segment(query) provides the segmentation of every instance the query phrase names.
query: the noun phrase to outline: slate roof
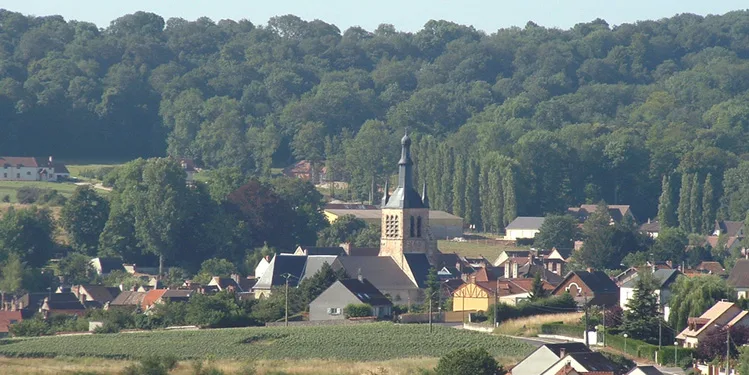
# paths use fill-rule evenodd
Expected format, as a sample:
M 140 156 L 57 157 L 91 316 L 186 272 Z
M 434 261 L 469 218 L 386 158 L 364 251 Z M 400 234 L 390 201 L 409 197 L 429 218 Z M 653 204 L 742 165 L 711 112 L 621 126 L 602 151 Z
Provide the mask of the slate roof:
M 561 352 L 564 348 L 565 354 L 583 352 L 592 352 L 584 343 L 568 342 L 570 343 L 564 343 L 546 344 L 542 345 L 547 348 L 553 352 L 557 357 L 561 357 Z
M 112 301 L 120 292 L 119 288 L 115 287 L 107 287 L 100 285 L 80 285 L 78 291 L 79 294 L 84 293 L 94 301 L 98 302 L 103 304 L 104 303 Z
M 195 292 L 191 290 L 167 289 L 161 296 L 162 299 L 168 299 L 172 301 L 185 301 L 191 297 Z
M 344 279 L 339 281 L 343 286 L 356 296 L 362 302 L 374 306 L 392 306 L 392 302 L 384 295 L 371 283 L 365 278 L 360 279 L 354 278 L 352 279 Z
M 681 273 L 680 271 L 673 269 L 657 269 L 652 275 L 657 284 L 656 289 L 662 289 L 667 288 L 672 283 L 676 281 L 676 279 Z M 635 288 L 637 281 L 639 278 L 639 273 L 635 276 L 626 282 L 620 287 L 631 288 Z M 650 272 L 647 270 L 643 270 L 639 272 Z
M 735 264 L 731 271 L 727 280 L 728 284 L 735 288 L 749 288 L 749 259 L 738 259 Z
M 386 291 L 393 290 L 412 290 L 418 288 L 406 275 L 398 266 L 391 257 L 341 257 L 337 259 L 335 267 L 341 267 L 350 275 L 357 275 L 360 269 L 362 276 L 371 282 L 377 289 Z
M 619 287 L 611 280 L 607 274 L 602 271 L 575 271 L 571 272 L 575 274 L 595 293 L 618 293 Z
M 725 234 L 729 237 L 734 237 L 738 236 L 738 233 L 744 225 L 744 222 L 740 221 L 716 221 L 715 227 L 715 231 L 719 231 L 720 234 Z
M 45 298 L 48 298 L 48 307 L 52 310 L 85 310 L 85 308 L 74 294 L 69 292 L 63 293 L 50 293 L 42 292 L 40 293 L 28 293 L 21 297 L 20 303 L 26 310 L 38 311 L 42 306 Z
M 334 247 L 324 247 L 304 246 L 300 246 L 304 253 L 303 255 L 320 255 L 337 256 L 346 254 L 344 249 L 340 246 Z
M 110 302 L 110 306 L 140 306 L 146 294 L 145 292 L 127 291 L 123 291 Z
M 288 274 L 293 275 L 288 278 L 290 287 L 296 287 L 303 276 L 308 256 L 301 255 L 281 254 L 276 254 L 271 261 L 266 270 L 252 289 L 269 289 L 274 286 L 285 285 L 286 280 L 282 275 Z
M 654 233 L 658 233 L 660 230 L 660 223 L 657 221 L 651 221 L 641 224 L 639 230 L 643 232 Z
M 429 273 L 431 266 L 427 257 L 425 253 L 404 253 L 406 264 L 407 262 L 415 279 L 419 288 L 427 288 L 427 281 Z
M 536 274 L 540 272 L 543 280 L 555 286 L 560 284 L 564 280 L 561 276 L 548 270 L 541 265 L 535 264 L 531 264 L 530 262 L 518 268 L 518 278 L 534 278 Z
M 525 217 L 519 216 L 514 219 L 511 223 L 506 226 L 505 230 L 539 230 L 545 219 L 544 217 Z
M 331 267 L 335 261 L 338 257 L 334 255 L 311 255 L 306 257 L 307 259 L 301 280 L 314 276 L 322 268 L 323 264 L 328 263 Z
M 101 265 L 101 273 L 110 273 L 117 270 L 120 271 L 125 271 L 122 260 L 118 258 L 100 257 L 98 258 L 94 258 L 99 260 L 99 264 Z
M 564 358 L 570 357 L 572 358 L 581 365 L 589 372 L 598 371 L 611 372 L 618 373 L 620 369 L 611 361 L 599 352 L 578 352 L 576 353 L 570 353 Z

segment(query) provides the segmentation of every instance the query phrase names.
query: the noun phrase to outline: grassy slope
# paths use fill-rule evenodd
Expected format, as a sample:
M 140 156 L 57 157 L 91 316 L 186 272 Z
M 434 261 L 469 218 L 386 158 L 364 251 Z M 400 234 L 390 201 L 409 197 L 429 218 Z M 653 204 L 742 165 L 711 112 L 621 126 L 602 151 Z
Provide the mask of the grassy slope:
M 43 182 L 38 181 L 0 181 L 0 197 L 7 195 L 9 196 L 11 202 L 16 202 L 16 194 L 18 189 L 29 186 L 43 189 L 56 190 L 64 196 L 68 197 L 72 194 L 76 187 L 76 185 L 69 183 Z
M 136 358 L 152 354 L 173 355 L 181 359 L 222 359 L 269 360 L 292 359 L 298 360 L 315 359 L 373 361 L 415 357 L 439 357 L 456 348 L 471 346 L 485 347 L 493 355 L 502 358 L 521 358 L 532 350 L 531 346 L 514 339 L 436 326 L 433 333 L 429 335 L 426 325 L 397 325 L 389 323 L 376 323 L 348 326 L 249 328 L 188 331 L 162 331 L 97 335 L 62 336 L 23 339 L 4 340 L 0 346 L 0 355 L 12 357 L 21 356 L 45 357 L 64 356 L 78 357 L 89 356 L 112 358 Z

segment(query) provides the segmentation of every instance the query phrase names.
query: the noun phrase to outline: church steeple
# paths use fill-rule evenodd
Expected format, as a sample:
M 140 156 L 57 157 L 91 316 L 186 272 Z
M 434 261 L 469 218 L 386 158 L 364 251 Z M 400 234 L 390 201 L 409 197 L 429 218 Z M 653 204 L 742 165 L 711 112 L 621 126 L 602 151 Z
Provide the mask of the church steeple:
M 389 194 L 389 179 L 386 179 L 383 191 L 383 195 L 381 201 L 381 207 L 384 208 L 387 204 L 390 197 Z
M 392 196 L 387 203 L 386 207 L 391 208 L 426 208 L 421 198 L 413 185 L 413 163 L 410 150 L 411 140 L 406 130 L 406 132 L 401 141 L 402 148 L 401 157 L 399 161 L 399 171 L 398 186 Z
M 429 201 L 427 193 L 427 186 L 426 182 L 423 183 L 422 196 L 422 201 L 423 205 L 427 208 L 429 208 Z

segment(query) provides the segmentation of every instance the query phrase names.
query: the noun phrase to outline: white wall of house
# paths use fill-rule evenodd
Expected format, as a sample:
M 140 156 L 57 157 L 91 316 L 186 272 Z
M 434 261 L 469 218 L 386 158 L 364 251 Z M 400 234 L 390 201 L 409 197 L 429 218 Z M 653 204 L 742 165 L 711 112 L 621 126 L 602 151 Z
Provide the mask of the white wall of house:
M 0 180 L 5 181 L 30 181 L 51 180 L 55 180 L 55 176 L 52 168 L 28 167 L 6 166 L 0 166 Z M 47 170 L 47 177 L 41 178 L 39 171 L 42 170 Z
M 559 360 L 559 358 L 549 349 L 544 346 L 541 346 L 535 351 L 515 366 L 512 370 L 512 375 L 535 375 L 540 374 Z
M 739 299 L 744 299 L 748 298 L 749 294 L 749 288 L 735 288 L 736 292 L 737 290 L 737 295 Z
M 507 229 L 506 234 L 504 238 L 507 240 L 516 240 L 522 238 L 535 238 L 535 235 L 540 231 L 537 229 Z
M 656 295 L 658 303 L 662 307 L 663 311 L 664 320 L 668 320 L 668 318 L 670 311 L 669 302 L 671 294 L 669 289 L 661 290 L 657 288 L 654 292 Z M 620 287 L 620 307 L 624 310 L 628 310 L 626 306 L 629 301 L 634 295 L 635 289 L 630 287 Z

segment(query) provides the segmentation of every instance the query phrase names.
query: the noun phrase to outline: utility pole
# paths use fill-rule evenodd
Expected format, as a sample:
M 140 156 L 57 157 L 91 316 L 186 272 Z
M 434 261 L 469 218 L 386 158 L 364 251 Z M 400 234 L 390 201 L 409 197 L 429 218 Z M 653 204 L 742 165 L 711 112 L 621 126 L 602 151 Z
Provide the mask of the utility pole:
M 498 326 L 497 321 L 498 323 L 498 288 L 499 280 L 497 280 L 497 285 L 495 286 L 494 293 L 494 308 L 493 315 L 494 323 L 494 327 Z
M 660 315 L 659 318 L 659 337 L 658 346 L 658 350 L 659 354 L 661 352 L 662 340 L 662 320 Z
M 288 302 L 289 282 L 289 278 L 294 276 L 288 273 L 285 273 L 279 276 L 286 278 L 285 279 L 285 307 L 284 316 L 285 326 L 288 326 Z
M 589 321 L 588 316 L 588 306 L 587 293 L 584 293 L 584 306 L 585 317 L 584 338 L 586 347 L 589 347 L 588 332 Z
M 602 328 L 603 333 L 602 338 L 603 347 L 605 347 L 606 335 L 606 322 L 605 318 L 606 310 L 605 304 L 603 307 L 602 314 L 602 322 L 603 330 Z
M 727 335 L 727 339 L 726 343 L 727 347 L 726 358 L 726 375 L 730 375 L 730 328 L 729 326 L 725 326 Z
M 431 335 L 432 331 L 432 310 L 433 294 L 430 294 L 429 299 L 429 316 L 428 320 L 429 328 L 429 332 Z

